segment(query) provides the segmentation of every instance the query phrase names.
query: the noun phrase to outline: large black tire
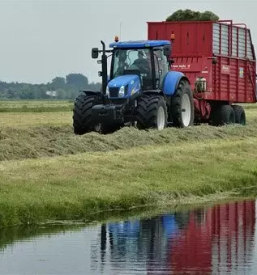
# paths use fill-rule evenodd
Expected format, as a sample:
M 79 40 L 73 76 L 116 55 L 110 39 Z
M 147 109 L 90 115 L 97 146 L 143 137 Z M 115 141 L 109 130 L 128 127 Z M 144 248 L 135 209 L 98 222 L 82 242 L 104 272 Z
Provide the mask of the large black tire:
M 88 95 L 85 93 L 80 93 L 76 99 L 74 104 L 73 113 L 73 123 L 74 133 L 77 135 L 82 135 L 89 132 L 94 130 L 95 126 L 93 123 L 92 118 L 92 107 L 97 104 L 101 104 L 101 100 L 99 95 L 91 95 L 93 94 Z
M 173 124 L 173 126 L 182 128 L 190 126 L 192 126 L 194 122 L 194 105 L 193 94 L 189 84 L 187 80 L 181 80 L 179 84 L 177 89 L 174 95 L 171 99 L 171 102 L 170 113 Z
M 167 125 L 167 106 L 163 96 L 154 94 L 152 95 L 144 95 L 139 98 L 137 107 L 135 121 L 136 119 L 138 129 L 143 129 L 154 128 L 159 130 L 163 130 Z
M 235 113 L 233 108 L 232 107 L 232 106 L 226 104 L 220 106 L 216 109 L 215 110 L 213 116 L 213 125 L 216 126 L 221 126 L 229 124 L 234 124 L 235 122 Z
M 235 113 L 235 123 L 243 125 L 246 125 L 246 115 L 244 110 L 242 106 L 236 105 L 232 105 L 232 107 Z

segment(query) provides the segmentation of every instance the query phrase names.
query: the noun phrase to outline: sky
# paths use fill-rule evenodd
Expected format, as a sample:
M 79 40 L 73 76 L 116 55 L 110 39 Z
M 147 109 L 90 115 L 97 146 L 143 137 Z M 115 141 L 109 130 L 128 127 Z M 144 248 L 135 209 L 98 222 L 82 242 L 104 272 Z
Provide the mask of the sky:
M 115 35 L 119 36 L 121 40 L 128 40 L 147 39 L 147 21 L 163 21 L 168 16 L 179 9 L 190 9 L 200 11 L 210 10 L 216 14 L 222 19 L 231 19 L 236 22 L 245 23 L 250 28 L 254 45 L 257 49 L 257 0 L 222 0 L 211 0 L 207 1 L 197 0 L 178 1 L 156 0 L 75 0 L 66 1 L 56 0 L 33 0 L 29 1 L 17 0 L 0 0 L 0 81 L 13 81 L 33 83 L 47 83 L 57 76 L 65 77 L 68 73 L 82 73 L 88 77 L 90 82 L 102 81 L 98 76 L 100 68 L 95 59 L 91 59 L 91 47 L 101 47 L 100 41 L 104 40 L 108 46 L 114 39 Z

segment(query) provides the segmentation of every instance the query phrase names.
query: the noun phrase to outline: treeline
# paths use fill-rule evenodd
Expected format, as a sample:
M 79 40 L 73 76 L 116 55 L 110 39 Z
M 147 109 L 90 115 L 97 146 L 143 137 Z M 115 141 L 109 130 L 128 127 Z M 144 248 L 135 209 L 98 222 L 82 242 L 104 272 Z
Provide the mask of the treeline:
M 9 83 L 0 81 L 0 100 L 15 99 L 13 100 L 26 99 L 75 99 L 78 94 L 80 90 L 100 90 L 101 83 L 90 83 L 87 77 L 82 74 L 78 73 L 72 73 L 64 77 L 58 77 L 54 78 L 51 82 L 44 84 L 34 84 L 13 82 Z

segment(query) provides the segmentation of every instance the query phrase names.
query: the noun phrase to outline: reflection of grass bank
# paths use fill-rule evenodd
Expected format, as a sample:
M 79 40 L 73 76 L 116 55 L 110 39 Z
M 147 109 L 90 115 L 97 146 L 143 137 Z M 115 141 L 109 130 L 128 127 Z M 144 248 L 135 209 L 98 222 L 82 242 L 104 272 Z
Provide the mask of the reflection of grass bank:
M 102 153 L 88 153 L 71 156 L 31 160 L 0 162 L 1 180 L 0 207 L 0 219 L 1 225 L 38 222 L 50 219 L 77 219 L 86 218 L 86 214 L 91 214 L 98 211 L 110 209 L 128 209 L 135 206 L 147 204 L 153 204 L 163 206 L 181 199 L 185 202 L 192 199 L 192 196 L 202 196 L 212 194 L 219 196 L 220 192 L 230 191 L 239 188 L 257 185 L 257 138 L 249 137 L 244 139 L 196 141 L 192 139 L 185 142 L 178 142 L 174 145 L 148 146 L 126 150 L 119 150 Z
M 8 245 L 11 245 L 17 241 L 28 240 L 32 238 L 38 237 L 46 235 L 49 237 L 51 235 L 58 234 L 66 232 L 71 231 L 81 230 L 81 226 L 77 225 L 58 225 L 46 227 L 46 226 L 42 227 L 35 225 L 31 226 L 18 226 L 3 228 L 1 228 L 0 235 L 0 252 L 5 249 Z

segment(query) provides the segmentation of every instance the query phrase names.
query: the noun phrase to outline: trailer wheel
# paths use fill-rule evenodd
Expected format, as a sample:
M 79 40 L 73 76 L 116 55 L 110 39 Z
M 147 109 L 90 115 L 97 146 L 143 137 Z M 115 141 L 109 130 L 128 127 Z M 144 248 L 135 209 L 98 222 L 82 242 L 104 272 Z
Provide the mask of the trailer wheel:
M 165 100 L 164 100 L 163 96 L 157 95 L 144 95 L 139 98 L 137 107 L 136 112 L 136 117 L 137 127 L 140 129 L 154 128 L 158 130 L 163 130 L 167 125 L 167 108 Z
M 246 117 L 245 112 L 242 106 L 236 105 L 232 105 L 232 107 L 235 113 L 235 123 L 237 123 L 242 125 L 246 125 Z
M 101 103 L 100 97 L 97 95 L 88 95 L 85 93 L 80 93 L 76 99 L 74 104 L 73 113 L 73 123 L 74 133 L 78 135 L 82 135 L 88 132 L 96 130 L 97 132 L 98 125 L 94 125 L 92 121 L 91 111 L 93 106 Z
M 182 80 L 179 85 L 174 96 L 172 97 L 171 102 L 171 107 L 170 111 L 172 120 L 175 127 L 180 127 L 182 128 L 187 127 L 193 125 L 194 121 L 194 106 L 193 95 L 190 86 L 188 82 L 184 80 Z
M 221 105 L 220 107 L 216 109 L 213 118 L 213 125 L 218 126 L 220 126 L 228 124 L 234 124 L 235 122 L 235 113 L 233 107 L 229 105 Z

